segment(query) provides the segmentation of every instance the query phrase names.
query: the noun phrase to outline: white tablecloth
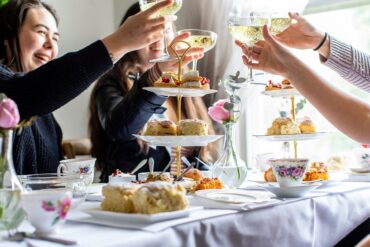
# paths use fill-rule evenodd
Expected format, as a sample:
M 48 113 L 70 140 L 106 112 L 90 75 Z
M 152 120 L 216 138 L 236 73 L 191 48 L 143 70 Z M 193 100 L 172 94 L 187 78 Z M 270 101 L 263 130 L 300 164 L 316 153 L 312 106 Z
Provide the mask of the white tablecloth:
M 252 209 L 245 211 L 236 211 L 223 215 L 179 224 L 155 233 L 141 230 L 131 230 L 81 223 L 69 222 L 63 227 L 62 232 L 59 236 L 69 239 L 78 240 L 79 246 L 100 246 L 104 247 L 127 246 L 133 247 L 176 246 L 284 246 L 318 246 L 322 247 L 334 245 L 357 226 L 370 217 L 370 183 L 344 183 L 324 188 L 317 192 L 317 196 L 295 200 L 285 200 L 280 203 L 257 209 Z M 35 246 L 60 246 L 40 241 L 29 241 Z M 2 242 L 7 246 L 28 246 L 24 243 L 18 243 Z M 21 230 L 31 230 L 30 226 L 25 222 Z M 203 212 L 211 212 L 211 208 Z

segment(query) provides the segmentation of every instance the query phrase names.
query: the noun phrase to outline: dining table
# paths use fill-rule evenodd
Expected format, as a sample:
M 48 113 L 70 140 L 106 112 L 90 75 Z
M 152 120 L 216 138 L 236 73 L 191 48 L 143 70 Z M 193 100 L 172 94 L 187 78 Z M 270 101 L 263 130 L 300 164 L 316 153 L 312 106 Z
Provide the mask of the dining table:
M 140 223 L 127 221 L 97 219 L 86 213 L 88 209 L 100 207 L 99 200 L 95 201 L 94 196 L 88 196 L 86 201 L 77 208 L 72 210 L 68 216 L 67 220 L 58 233 L 52 235 L 53 237 L 76 241 L 74 246 L 123 247 L 188 246 L 284 246 L 318 246 L 323 247 L 335 245 L 345 236 L 370 217 L 370 182 L 334 181 L 322 185 L 302 197 L 294 198 L 278 198 L 254 182 L 245 182 L 240 190 L 258 193 L 271 198 L 266 201 L 240 205 L 236 204 L 215 203 L 193 196 L 189 197 L 190 205 L 195 208 L 188 217 L 173 219 L 167 221 L 150 223 Z M 6 240 L 6 232 L 0 232 L 3 239 L 0 243 L 0 246 L 25 246 L 50 247 L 63 245 L 36 239 L 27 239 L 16 242 Z M 17 230 L 31 233 L 34 229 L 26 219 Z

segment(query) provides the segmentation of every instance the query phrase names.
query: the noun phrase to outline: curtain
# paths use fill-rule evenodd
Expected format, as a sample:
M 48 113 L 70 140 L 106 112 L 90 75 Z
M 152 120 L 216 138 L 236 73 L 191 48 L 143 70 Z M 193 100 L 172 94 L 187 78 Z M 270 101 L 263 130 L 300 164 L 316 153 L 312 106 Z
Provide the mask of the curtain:
M 370 4 L 370 0 L 324 0 L 326 1 L 318 0 L 310 0 L 304 12 L 304 14 L 312 14 L 322 12 L 335 10 L 354 7 L 357 7 Z

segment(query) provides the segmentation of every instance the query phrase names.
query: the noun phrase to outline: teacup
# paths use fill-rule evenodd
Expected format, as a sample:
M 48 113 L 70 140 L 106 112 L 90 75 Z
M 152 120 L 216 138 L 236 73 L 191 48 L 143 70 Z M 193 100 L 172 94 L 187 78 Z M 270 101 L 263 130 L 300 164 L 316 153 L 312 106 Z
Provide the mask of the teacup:
M 94 176 L 95 158 L 75 158 L 77 159 L 73 159 L 61 160 L 59 165 L 57 169 L 57 173 L 59 174 L 63 173 L 70 174 L 78 174 L 83 176 L 84 177 L 84 181 L 86 185 L 89 185 L 93 183 Z
M 288 187 L 297 186 L 301 185 L 305 173 L 307 169 L 309 160 L 307 159 L 270 159 L 269 162 L 272 168 L 274 174 L 280 187 Z
M 32 225 L 36 228 L 36 234 L 41 235 L 45 235 L 53 233 L 57 231 L 61 225 L 65 222 L 67 214 L 71 206 L 72 193 L 67 190 L 42 190 L 38 191 L 32 191 L 23 193 L 21 199 L 22 206 L 28 216 L 28 219 Z

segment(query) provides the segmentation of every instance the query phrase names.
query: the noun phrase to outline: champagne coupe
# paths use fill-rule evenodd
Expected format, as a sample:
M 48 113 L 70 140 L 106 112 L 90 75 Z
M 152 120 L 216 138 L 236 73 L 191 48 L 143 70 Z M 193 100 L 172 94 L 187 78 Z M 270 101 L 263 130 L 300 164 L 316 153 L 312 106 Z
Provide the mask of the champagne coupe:
M 271 34 L 274 35 L 278 34 L 285 30 L 287 28 L 292 24 L 292 20 L 288 15 L 287 13 L 272 13 L 270 17 L 270 27 L 269 29 Z
M 251 62 L 252 60 L 251 54 L 253 45 L 259 41 L 263 39 L 263 26 L 268 24 L 269 19 L 267 17 L 261 16 L 237 17 L 233 16 L 228 21 L 228 28 L 229 32 L 235 39 L 239 40 L 247 45 L 248 49 L 248 61 Z M 249 68 L 249 73 L 248 82 L 252 84 L 260 84 L 255 81 L 253 76 L 253 72 L 251 68 Z
M 206 30 L 194 29 L 185 29 L 180 31 L 179 30 L 178 34 L 186 33 L 186 32 L 190 33 L 190 37 L 185 40 L 185 41 L 189 43 L 192 48 L 204 48 L 204 53 L 205 53 L 214 48 L 216 44 L 217 40 L 217 34 L 211 31 Z M 196 71 L 197 69 L 197 61 L 199 60 L 194 59 L 193 61 L 193 65 L 192 70 Z
M 172 4 L 159 10 L 155 15 L 157 17 L 169 15 L 174 15 L 181 9 L 183 0 L 174 0 Z M 167 44 L 165 32 L 164 30 L 163 35 L 163 48 L 164 46 L 163 54 L 161 57 L 154 59 L 150 60 L 151 63 L 168 61 L 175 60 L 178 58 L 170 56 L 167 49 Z M 163 1 L 161 0 L 139 0 L 140 7 L 143 12 L 159 2 Z

